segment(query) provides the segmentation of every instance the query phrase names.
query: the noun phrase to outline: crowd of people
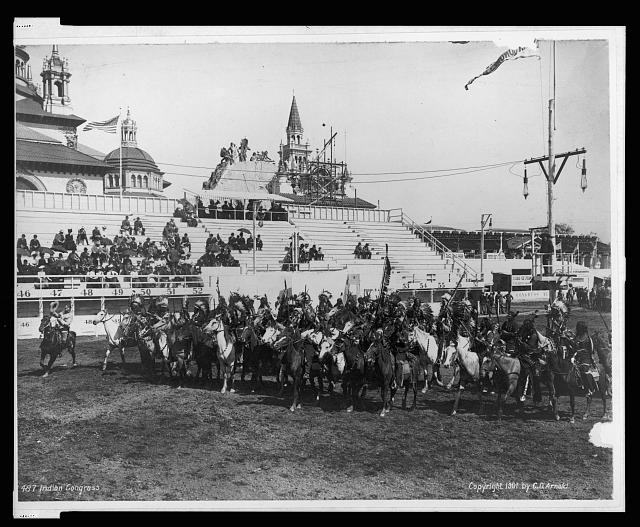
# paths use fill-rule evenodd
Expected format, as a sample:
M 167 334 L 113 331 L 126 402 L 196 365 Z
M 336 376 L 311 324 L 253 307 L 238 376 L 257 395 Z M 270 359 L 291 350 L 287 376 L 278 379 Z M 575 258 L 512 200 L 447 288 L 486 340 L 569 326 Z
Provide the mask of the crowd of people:
M 299 269 L 299 265 L 313 261 L 324 261 L 324 254 L 322 251 L 322 247 L 318 247 L 314 244 L 309 248 L 309 243 L 302 243 L 299 245 L 297 254 L 298 258 L 297 265 L 293 259 L 293 242 L 290 242 L 289 246 L 285 249 L 285 255 L 282 261 L 281 271 L 294 271 Z
M 198 196 L 196 205 L 197 209 L 198 217 L 203 218 L 220 219 L 253 220 L 253 210 L 255 200 L 247 200 L 246 208 L 241 200 L 225 200 L 221 205 L 220 201 L 209 200 L 207 207 Z M 288 214 L 285 208 L 279 203 L 273 202 L 269 209 L 265 209 L 261 204 L 256 211 L 256 219 L 259 221 L 288 221 Z
M 26 235 L 22 235 L 17 241 L 18 255 L 17 267 L 19 275 L 39 277 L 56 276 L 62 281 L 62 275 L 84 275 L 87 282 L 107 282 L 118 283 L 118 275 L 130 276 L 132 282 L 158 282 L 171 275 L 190 275 L 199 273 L 198 267 L 190 262 L 191 244 L 187 232 L 181 237 L 173 219 L 169 220 L 164 228 L 162 241 L 152 241 L 148 236 L 144 242 L 137 241 L 135 236 L 144 235 L 145 229 L 140 218 L 136 218 L 132 225 L 127 215 L 121 224 L 119 233 L 111 239 L 105 235 L 106 227 L 94 227 L 89 240 L 83 226 L 79 229 L 75 241 L 70 228 L 65 236 L 62 229 L 55 235 L 51 249 L 43 248 L 35 234 L 26 249 Z
M 510 291 L 503 292 L 499 291 L 484 291 L 480 298 L 480 313 L 484 315 L 501 314 L 507 314 L 511 309 L 511 304 L 513 300 L 513 296 Z

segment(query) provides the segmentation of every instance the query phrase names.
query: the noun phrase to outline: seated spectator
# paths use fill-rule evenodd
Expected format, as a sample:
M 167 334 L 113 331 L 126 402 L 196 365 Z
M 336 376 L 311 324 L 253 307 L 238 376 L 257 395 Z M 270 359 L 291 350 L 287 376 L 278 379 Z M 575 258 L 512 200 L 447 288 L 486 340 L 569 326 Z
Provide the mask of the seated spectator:
M 222 211 L 220 217 L 223 219 L 230 219 L 230 214 L 231 206 L 227 203 L 229 202 L 225 201 L 221 208 Z
M 60 230 L 54 237 L 52 244 L 52 248 L 57 251 L 64 250 L 64 237 L 63 230 Z
M 237 245 L 237 240 L 234 233 L 231 233 L 231 234 L 228 239 L 228 244 L 231 250 L 237 250 L 238 246 Z
M 128 216 L 125 216 L 125 219 L 122 221 L 120 231 L 122 233 L 126 232 L 131 235 L 132 229 Z
M 39 258 L 37 262 L 37 266 L 38 268 L 43 267 L 47 265 L 47 261 L 44 257 L 44 253 L 42 252 L 39 253 Z
M 29 249 L 31 253 L 38 252 L 40 251 L 41 245 L 38 239 L 37 240 L 37 235 L 34 234 L 32 239 L 29 244 Z
M 203 203 L 200 197 L 197 197 L 196 204 L 197 213 L 199 217 L 206 217 L 205 208 Z
M 254 242 L 252 235 L 248 235 L 247 240 L 246 238 L 246 243 L 245 245 L 247 250 L 253 250 L 253 240 Z
M 260 206 L 258 210 L 256 216 L 257 221 L 258 219 L 258 223 L 261 227 L 263 221 L 266 219 L 266 212 L 263 207 L 264 206 Z
M 242 231 L 236 239 L 239 251 L 240 250 L 241 251 L 245 249 L 246 249 L 246 241 L 244 237 Z
M 82 226 L 78 231 L 76 242 L 77 245 L 88 245 L 88 243 L 86 231 Z
M 118 277 L 118 273 L 116 270 L 116 266 L 112 264 L 107 266 L 104 280 L 108 283 L 108 287 L 113 288 L 117 288 L 119 284 Z
M 359 241 L 355 248 L 353 253 L 357 259 L 363 258 L 362 257 L 362 245 Z
M 256 238 L 256 249 L 260 251 L 262 250 L 263 246 L 263 242 L 261 238 L 261 235 L 258 234 Z
M 20 238 L 17 241 L 17 249 L 23 249 L 28 251 L 29 250 L 29 246 L 25 234 L 22 234 Z
M 92 233 L 92 241 L 96 242 L 97 241 L 99 242 L 101 239 L 102 238 L 101 231 L 97 225 L 93 230 Z
M 64 245 L 63 243 L 64 248 L 68 251 L 75 251 L 77 248 L 72 233 L 72 229 L 68 229 L 68 233 L 65 236 Z
M 364 259 L 371 259 L 371 251 L 367 242 L 363 248 L 362 249 L 362 253 L 361 251 L 362 256 L 360 256 Z
M 136 235 L 140 235 L 144 236 L 145 234 L 145 229 L 142 222 L 139 217 L 137 217 L 134 223 L 134 234 Z
M 90 254 L 87 247 L 86 246 L 81 254 L 80 253 L 79 259 L 81 264 L 87 264 L 90 262 L 91 258 L 90 259 Z
M 238 201 L 235 208 L 235 219 L 239 220 L 244 219 L 244 207 L 242 202 Z
M 281 270 L 284 271 L 293 271 L 293 269 L 292 256 L 290 251 L 288 251 L 283 259 L 283 264 Z
M 315 261 L 317 256 L 317 249 L 315 243 L 309 250 L 309 261 Z
M 185 233 L 180 241 L 180 246 L 185 249 L 190 253 L 191 251 L 191 243 L 188 237 L 188 233 Z
M 322 249 L 323 248 L 319 247 L 317 252 L 316 259 L 322 261 L 324 258 L 324 254 L 322 253 Z

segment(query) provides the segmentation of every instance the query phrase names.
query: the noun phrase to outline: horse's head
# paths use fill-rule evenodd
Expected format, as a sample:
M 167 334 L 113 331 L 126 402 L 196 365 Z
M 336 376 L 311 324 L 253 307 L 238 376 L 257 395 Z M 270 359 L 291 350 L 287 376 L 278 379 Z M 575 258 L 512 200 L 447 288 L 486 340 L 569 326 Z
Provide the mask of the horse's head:
M 342 330 L 342 332 L 346 334 L 347 333 L 354 327 L 355 323 L 352 321 L 347 321 L 344 326 Z
M 91 322 L 95 325 L 104 321 L 108 315 L 106 310 L 100 310 L 94 317 L 93 321 Z
M 268 326 L 265 331 L 261 338 L 262 343 L 264 344 L 273 346 L 277 338 L 281 332 L 276 326 Z
M 456 347 L 452 344 L 443 347 L 443 352 L 442 350 L 443 355 L 441 359 L 441 363 L 443 367 L 447 368 L 451 367 L 452 364 L 456 357 L 458 352 Z
M 204 326 L 203 331 L 206 333 L 213 333 L 223 331 L 224 327 L 223 323 L 221 319 L 221 315 L 218 314 L 213 318 Z
M 332 338 L 322 335 L 321 341 L 319 345 L 319 360 L 323 360 L 327 353 L 331 353 L 334 347 L 335 342 Z

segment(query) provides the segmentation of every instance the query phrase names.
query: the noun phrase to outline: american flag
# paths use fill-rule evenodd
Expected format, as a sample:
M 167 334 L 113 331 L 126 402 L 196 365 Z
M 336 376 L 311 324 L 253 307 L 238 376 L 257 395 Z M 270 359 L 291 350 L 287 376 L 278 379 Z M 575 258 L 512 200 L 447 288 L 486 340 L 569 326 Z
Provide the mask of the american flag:
M 96 129 L 109 133 L 116 134 L 119 115 L 113 118 L 106 121 L 100 122 L 91 122 L 87 123 L 83 129 L 85 131 Z
M 385 261 L 383 273 L 379 303 L 381 305 L 383 302 L 389 285 L 390 279 L 391 269 L 391 265 L 387 254 L 385 257 Z M 388 252 L 388 245 L 387 250 Z

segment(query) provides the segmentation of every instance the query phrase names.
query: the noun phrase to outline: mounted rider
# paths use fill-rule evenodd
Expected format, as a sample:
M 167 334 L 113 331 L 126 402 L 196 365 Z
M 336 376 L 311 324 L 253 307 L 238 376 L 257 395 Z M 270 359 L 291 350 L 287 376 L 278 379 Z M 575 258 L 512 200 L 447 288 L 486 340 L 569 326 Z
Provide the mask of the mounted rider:
M 594 348 L 592 339 L 589 335 L 587 326 L 584 321 L 578 321 L 576 327 L 576 335 L 572 342 L 572 348 L 573 354 L 571 358 L 572 363 L 576 364 L 579 371 L 583 387 L 588 392 L 587 396 L 591 395 L 598 389 L 593 374 L 594 370 L 597 371 L 597 367 L 594 358 Z
M 71 312 L 71 308 L 69 304 L 65 305 L 62 313 L 58 313 L 57 309 L 59 305 L 58 301 L 50 302 L 49 311 L 49 321 L 55 318 L 60 328 L 62 345 L 60 349 L 59 356 L 62 352 L 62 349 L 66 344 L 68 340 L 70 332 L 70 327 L 73 320 L 73 316 Z
M 559 295 L 558 295 L 554 301 L 549 306 L 547 316 L 547 327 L 555 334 L 562 334 L 566 331 L 568 318 L 570 313 L 569 309 Z
M 201 328 L 205 326 L 211 319 L 211 315 L 208 302 L 204 300 L 200 299 L 194 303 L 194 311 L 191 320 L 193 324 Z
M 520 329 L 519 325 L 515 320 L 519 313 L 519 312 L 510 311 L 507 316 L 507 320 L 502 325 L 500 329 L 500 338 L 506 343 L 506 352 L 512 356 L 516 354 L 516 349 L 517 339 Z

